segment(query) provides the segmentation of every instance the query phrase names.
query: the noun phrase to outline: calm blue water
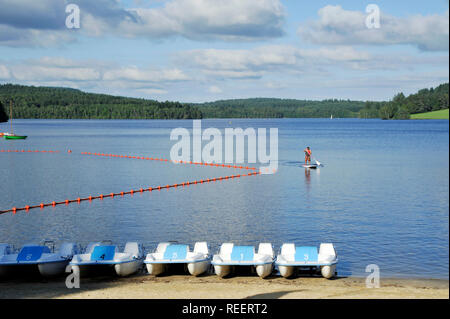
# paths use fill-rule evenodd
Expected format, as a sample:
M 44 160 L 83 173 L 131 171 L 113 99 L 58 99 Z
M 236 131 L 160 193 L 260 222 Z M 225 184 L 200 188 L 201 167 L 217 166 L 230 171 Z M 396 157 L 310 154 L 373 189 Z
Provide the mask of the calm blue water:
M 395 121 L 340 119 L 276 119 L 270 120 L 231 120 L 203 120 L 202 128 L 215 127 L 222 130 L 226 127 L 277 127 L 279 131 L 279 170 L 277 174 L 245 178 L 94 201 L 20 213 L 0 215 L 0 241 L 19 246 L 27 242 L 48 239 L 56 241 L 74 241 L 83 245 L 91 241 L 108 239 L 120 244 L 130 240 L 139 240 L 150 250 L 160 241 L 174 240 L 182 242 L 208 241 L 214 253 L 222 242 L 231 241 L 243 244 L 256 244 L 260 242 L 272 242 L 277 251 L 283 242 L 294 242 L 305 245 L 318 245 L 322 242 L 334 242 L 340 259 L 338 270 L 340 275 L 364 276 L 367 264 L 378 264 L 384 277 L 448 278 L 449 264 L 449 121 Z M 0 210 L 29 205 L 154 186 L 178 183 L 203 178 L 224 176 L 239 173 L 235 169 L 176 165 L 152 161 L 84 156 L 80 152 L 96 152 L 170 158 L 170 149 L 175 142 L 169 139 L 171 129 L 178 127 L 192 128 L 192 121 L 97 121 L 15 120 L 15 132 L 30 135 L 26 141 L 0 141 L 0 149 L 60 150 L 58 154 L 0 153 Z M 311 146 L 313 154 L 326 166 L 315 172 L 300 167 L 305 146 Z M 0 124 L 0 131 L 8 131 L 8 124 Z

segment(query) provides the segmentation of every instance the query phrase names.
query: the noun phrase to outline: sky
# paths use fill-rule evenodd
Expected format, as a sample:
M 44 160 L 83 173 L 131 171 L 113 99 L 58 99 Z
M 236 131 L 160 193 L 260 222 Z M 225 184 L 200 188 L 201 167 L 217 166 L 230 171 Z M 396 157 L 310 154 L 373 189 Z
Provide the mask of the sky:
M 0 0 L 0 84 L 11 83 L 27 85 L 69 87 L 91 92 L 153 99 L 163 101 L 200 102 L 238 98 L 265 97 L 322 100 L 330 98 L 360 100 L 388 100 L 401 91 L 406 95 L 447 82 L 449 77 L 449 0 L 408 1 L 354 0 L 325 1 L 275 0 L 12 0 Z M 79 29 L 73 11 L 67 9 L 74 3 L 79 9 Z M 372 6 L 379 10 L 379 21 Z

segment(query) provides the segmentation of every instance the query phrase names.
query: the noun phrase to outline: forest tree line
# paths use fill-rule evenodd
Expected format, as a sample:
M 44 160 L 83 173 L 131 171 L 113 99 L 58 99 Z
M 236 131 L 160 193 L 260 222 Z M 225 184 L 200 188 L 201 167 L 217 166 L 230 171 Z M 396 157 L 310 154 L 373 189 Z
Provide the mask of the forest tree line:
M 114 96 L 103 94 L 86 93 L 76 89 L 64 88 L 27 86 L 10 84 L 0 85 L 0 122 L 8 120 L 8 115 L 5 111 L 9 106 L 10 99 L 14 101 L 13 118 L 52 119 L 190 119 L 213 118 L 324 118 L 332 116 L 336 118 L 347 118 L 351 117 L 393 119 L 409 119 L 412 114 L 445 109 L 449 107 L 448 94 L 450 84 L 446 83 L 432 89 L 423 89 L 406 97 L 401 93 L 397 94 L 391 101 L 384 102 L 358 101 L 330 99 L 319 101 L 269 98 L 259 98 L 224 100 L 202 103 L 159 102 L 154 100 Z
M 325 118 L 330 116 L 344 118 L 353 117 L 357 117 L 359 112 L 364 106 L 364 102 L 358 101 L 330 99 L 319 101 L 269 98 L 251 98 L 249 99 L 242 99 L 226 100 L 197 104 L 193 104 L 201 110 L 204 118 Z
M 420 90 L 416 93 L 405 97 L 403 93 L 400 93 L 394 96 L 393 100 L 386 102 L 373 102 L 367 101 L 363 109 L 360 110 L 359 115 L 360 118 L 402 119 L 409 119 L 411 114 L 423 113 L 445 109 L 449 109 L 449 83 L 444 83 L 435 88 L 425 89 Z
M 13 115 L 14 118 L 32 119 L 196 119 L 201 118 L 201 113 L 198 108 L 176 102 L 160 102 L 152 100 L 114 96 L 103 94 L 86 93 L 79 90 L 67 88 L 39 87 L 8 84 L 4 85 L 0 85 L 0 103 L 9 107 L 10 100 L 14 100 Z M 2 111 L 0 111 L 0 120 L 1 116 Z

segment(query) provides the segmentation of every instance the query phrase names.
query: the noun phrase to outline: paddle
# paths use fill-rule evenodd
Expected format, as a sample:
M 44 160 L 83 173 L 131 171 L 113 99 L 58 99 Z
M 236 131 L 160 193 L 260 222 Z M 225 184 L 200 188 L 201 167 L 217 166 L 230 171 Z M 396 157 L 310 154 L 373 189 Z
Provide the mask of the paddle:
M 322 165 L 314 156 L 313 158 L 318 166 L 322 166 Z

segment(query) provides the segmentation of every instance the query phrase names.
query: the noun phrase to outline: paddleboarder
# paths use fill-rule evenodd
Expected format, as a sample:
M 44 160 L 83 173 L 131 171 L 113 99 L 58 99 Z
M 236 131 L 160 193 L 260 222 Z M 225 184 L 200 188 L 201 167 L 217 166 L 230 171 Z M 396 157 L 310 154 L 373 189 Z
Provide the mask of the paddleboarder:
M 311 163 L 311 158 L 312 152 L 309 146 L 304 150 L 305 156 L 305 165 L 308 165 L 308 161 L 310 165 Z

